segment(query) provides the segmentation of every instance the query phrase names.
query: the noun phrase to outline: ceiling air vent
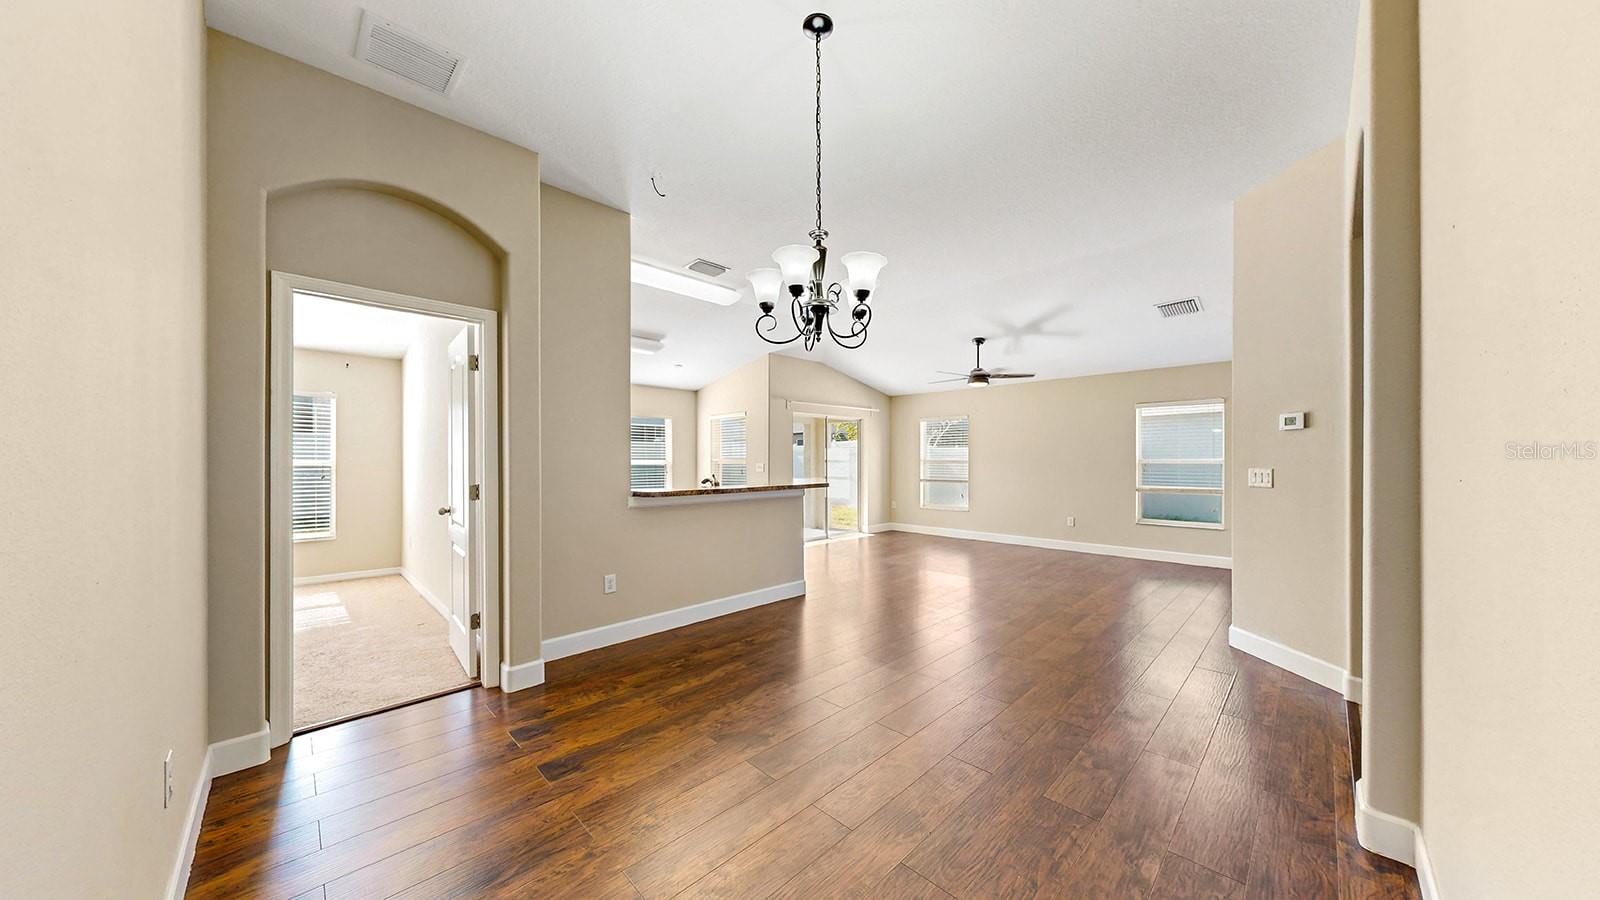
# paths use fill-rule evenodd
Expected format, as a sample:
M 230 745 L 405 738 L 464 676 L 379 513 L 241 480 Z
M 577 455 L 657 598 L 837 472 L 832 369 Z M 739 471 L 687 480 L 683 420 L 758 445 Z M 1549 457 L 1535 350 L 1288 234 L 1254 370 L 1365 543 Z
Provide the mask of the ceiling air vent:
M 379 67 L 439 94 L 448 94 L 458 78 L 463 59 L 460 55 L 429 42 L 419 36 L 369 12 L 364 12 L 356 52 L 358 58 Z
M 713 278 L 720 277 L 728 271 L 729 267 L 706 260 L 702 258 L 698 258 L 685 267 L 689 270 Z
M 1164 318 L 1168 318 L 1198 313 L 1202 310 L 1200 298 L 1196 296 L 1157 305 L 1155 307 Z

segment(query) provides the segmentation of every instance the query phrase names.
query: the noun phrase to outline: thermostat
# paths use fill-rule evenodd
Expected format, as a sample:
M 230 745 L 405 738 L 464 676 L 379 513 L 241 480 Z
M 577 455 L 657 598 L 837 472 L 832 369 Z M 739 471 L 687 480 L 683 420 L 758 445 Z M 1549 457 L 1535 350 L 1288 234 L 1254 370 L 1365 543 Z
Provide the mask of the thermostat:
M 1280 413 L 1278 426 L 1279 430 L 1299 430 L 1305 428 L 1305 412 L 1301 411 L 1291 412 Z

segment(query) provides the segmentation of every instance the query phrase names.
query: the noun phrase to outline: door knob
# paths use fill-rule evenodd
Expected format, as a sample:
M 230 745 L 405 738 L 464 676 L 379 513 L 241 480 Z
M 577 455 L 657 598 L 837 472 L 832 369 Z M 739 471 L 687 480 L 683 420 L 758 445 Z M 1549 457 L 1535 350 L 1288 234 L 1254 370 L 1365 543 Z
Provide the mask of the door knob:
M 452 507 L 448 506 L 443 506 L 438 509 L 438 515 L 443 516 L 449 515 L 452 511 Z

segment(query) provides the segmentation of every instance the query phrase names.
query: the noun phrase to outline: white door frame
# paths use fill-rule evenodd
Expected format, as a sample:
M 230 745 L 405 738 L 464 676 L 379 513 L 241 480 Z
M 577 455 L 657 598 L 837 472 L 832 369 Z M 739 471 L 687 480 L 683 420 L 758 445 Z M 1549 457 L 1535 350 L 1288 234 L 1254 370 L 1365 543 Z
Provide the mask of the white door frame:
M 482 501 L 474 504 L 472 525 L 477 535 L 474 564 L 474 602 L 482 616 L 479 646 L 481 683 L 488 688 L 498 685 L 501 653 L 501 624 L 505 605 L 499 588 L 499 510 L 498 361 L 497 311 L 417 297 L 273 270 L 270 274 L 270 343 L 268 389 L 269 429 L 267 537 L 268 569 L 268 719 L 273 747 L 286 743 L 293 735 L 293 548 L 290 528 L 291 426 L 293 383 L 293 296 L 296 292 L 316 294 L 340 300 L 458 320 L 479 327 L 480 373 L 473 399 Z

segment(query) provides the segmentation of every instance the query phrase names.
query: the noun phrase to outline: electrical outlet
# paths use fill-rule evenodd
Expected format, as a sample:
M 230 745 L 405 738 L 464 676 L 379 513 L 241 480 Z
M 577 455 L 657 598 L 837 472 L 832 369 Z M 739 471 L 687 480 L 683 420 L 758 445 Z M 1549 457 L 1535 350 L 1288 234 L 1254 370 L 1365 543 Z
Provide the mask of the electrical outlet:
M 891 509 L 897 509 L 898 504 L 896 500 L 891 500 Z
M 603 592 L 607 594 L 615 593 L 617 590 L 617 576 L 614 574 L 606 574 L 603 580 Z
M 1270 468 L 1253 468 L 1247 468 L 1247 483 L 1249 487 L 1274 488 L 1274 470 Z
M 163 809 L 169 808 L 174 795 L 173 751 L 169 749 L 163 761 Z
M 1066 516 L 1066 527 L 1075 527 L 1075 516 Z

